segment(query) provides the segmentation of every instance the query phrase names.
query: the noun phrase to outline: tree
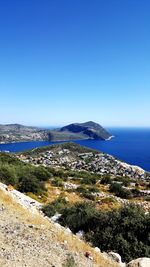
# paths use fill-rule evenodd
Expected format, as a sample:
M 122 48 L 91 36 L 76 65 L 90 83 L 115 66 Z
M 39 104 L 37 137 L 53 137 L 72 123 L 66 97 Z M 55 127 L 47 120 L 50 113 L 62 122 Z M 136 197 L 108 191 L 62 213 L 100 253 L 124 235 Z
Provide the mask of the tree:
M 39 182 L 39 181 L 36 177 L 32 176 L 33 177 L 24 177 L 19 181 L 18 190 L 20 190 L 20 191 L 25 193 L 27 192 L 31 192 L 37 194 L 44 190 L 45 190 L 45 188 L 43 184 L 44 183 Z

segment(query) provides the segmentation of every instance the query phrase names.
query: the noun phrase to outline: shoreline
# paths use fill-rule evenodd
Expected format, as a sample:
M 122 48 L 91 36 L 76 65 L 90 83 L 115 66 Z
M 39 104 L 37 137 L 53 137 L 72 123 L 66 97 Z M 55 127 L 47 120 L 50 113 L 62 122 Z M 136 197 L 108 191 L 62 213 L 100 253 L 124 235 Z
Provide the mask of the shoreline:
M 11 153 L 15 153 L 20 152 L 20 153 L 26 150 L 31 150 L 39 147 L 53 145 L 53 144 L 57 144 L 65 142 L 71 142 L 82 141 L 95 140 L 93 139 L 83 139 L 81 140 L 72 140 L 66 141 L 68 140 L 60 141 L 53 141 L 41 140 L 23 141 L 15 141 L 7 143 L 0 143 L 1 146 L 2 144 L 2 148 L 0 148 L 0 152 Z M 124 159 L 123 160 L 121 156 L 112 155 L 114 154 L 110 152 L 104 152 L 103 150 L 84 144 L 80 144 L 79 142 L 79 145 L 89 147 L 87 148 L 95 149 L 98 151 L 102 152 L 103 151 L 103 153 L 108 154 L 132 166 L 136 166 L 142 169 L 147 173 L 150 173 L 150 170 L 149 170 L 143 166 L 135 162 L 133 163 L 128 161 Z M 33 143 L 35 142 L 35 147 L 28 147 L 28 143 Z M 44 144 L 40 146 L 38 145 L 38 143 L 36 147 L 36 142 L 39 142 L 42 144 L 43 142 L 47 142 L 47 144 Z M 112 136 L 105 140 L 105 141 L 109 141 L 113 138 L 116 137 L 112 135 Z M 15 144 L 17 146 L 18 144 L 18 152 L 15 148 Z M 20 147 L 19 149 L 19 144 L 20 142 L 20 146 L 24 146 L 26 148 Z M 102 142 L 103 144 L 106 142 Z M 10 144 L 10 149 L 9 147 Z M 95 141 L 97 141 L 96 139 Z M 26 144 L 27 142 L 27 146 Z
M 112 139 L 112 138 L 116 138 L 115 137 L 114 135 L 113 135 L 108 138 L 104 140 L 107 141 L 108 141 Z

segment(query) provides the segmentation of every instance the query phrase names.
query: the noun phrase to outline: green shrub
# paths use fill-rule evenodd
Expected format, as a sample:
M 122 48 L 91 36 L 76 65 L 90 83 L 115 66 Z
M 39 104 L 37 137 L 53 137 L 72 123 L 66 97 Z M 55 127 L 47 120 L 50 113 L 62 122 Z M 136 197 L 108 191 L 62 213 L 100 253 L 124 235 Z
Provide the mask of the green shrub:
M 81 183 L 83 184 L 92 185 L 96 184 L 97 180 L 96 177 L 91 177 L 85 176 L 87 177 L 82 178 Z
M 90 225 L 89 226 L 89 221 L 92 217 L 93 219 L 94 214 L 96 214 L 96 210 L 93 204 L 86 202 L 79 202 L 68 208 L 65 208 L 62 215 L 60 219 L 61 224 L 65 226 L 67 226 L 74 232 L 76 232 L 80 230 L 88 230 Z
M 14 167 L 15 166 L 6 164 L 2 166 L 0 166 L 0 181 L 7 184 L 7 185 L 9 184 L 14 185 L 16 184 L 18 179 L 17 178 L 16 172 Z
M 49 172 L 48 169 L 42 166 L 41 166 L 34 168 L 33 173 L 33 174 L 38 180 L 43 181 L 47 181 L 52 177 L 52 173 Z
M 63 186 L 63 182 L 62 179 L 61 179 L 58 177 L 57 177 L 53 179 L 51 183 L 52 183 L 52 185 L 56 187 L 60 187 Z
M 37 179 L 37 178 L 33 176 L 31 177 L 25 177 L 21 178 L 17 187 L 18 190 L 24 193 L 29 192 L 31 192 L 37 194 L 41 193 L 44 189 L 45 190 L 44 184 Z
M 140 197 L 142 195 L 139 189 L 135 188 L 133 189 L 131 189 L 131 191 L 134 197 Z
M 129 177 L 125 176 L 126 177 L 122 176 L 118 176 L 116 177 L 115 177 L 114 181 L 118 181 L 121 182 L 122 185 L 126 187 L 130 185 L 131 179 Z
M 23 165 L 23 163 L 21 161 L 11 154 L 3 152 L 0 152 L 0 164 L 4 164 L 19 165 Z
M 82 185 L 77 188 L 77 192 L 78 192 L 82 194 L 86 193 L 87 191 L 87 190 L 86 186 Z
M 111 176 L 106 176 L 102 178 L 100 182 L 102 184 L 106 185 L 107 184 L 111 184 L 111 180 L 112 181 L 110 177 Z
M 133 195 L 132 194 L 130 191 L 131 190 L 126 189 L 121 186 L 121 184 L 114 182 L 115 183 L 111 183 L 110 188 L 109 187 L 110 192 L 115 193 L 116 196 L 122 198 L 127 199 L 132 198 Z
M 64 199 L 66 198 L 63 198 L 59 197 L 59 198 L 52 202 L 45 205 L 42 210 L 46 216 L 51 217 L 57 212 L 59 213 L 63 212 L 64 209 L 67 205 L 68 204 L 66 200 Z
M 88 191 L 92 193 L 96 193 L 100 192 L 99 188 L 96 186 L 90 186 L 89 188 L 88 186 Z
M 144 198 L 145 201 L 150 201 L 150 195 L 146 196 Z
M 122 255 L 123 260 L 127 262 L 134 258 L 145 257 L 150 257 L 150 214 L 145 214 L 143 210 L 138 206 L 131 205 L 127 205 L 116 210 L 107 211 L 96 211 L 94 206 L 86 202 L 77 203 L 70 207 L 63 210 L 63 214 L 59 221 L 62 225 L 67 226 L 71 229 L 74 233 L 82 229 L 85 233 L 85 239 L 90 242 L 95 246 L 99 247 L 102 251 L 106 251 L 113 250 Z
M 131 205 L 128 205 L 118 210 L 115 210 L 107 212 L 100 212 L 98 217 L 94 221 L 93 219 L 93 224 L 90 230 L 86 235 L 87 240 L 92 241 L 93 245 L 99 247 L 102 251 L 113 250 L 117 251 L 122 257 L 124 261 L 129 261 L 134 258 L 143 257 L 150 257 L 150 243 L 149 239 L 150 233 L 150 227 L 149 225 L 150 215 L 145 215 L 143 210 L 139 207 Z
M 92 186 L 88 188 L 88 187 L 83 186 L 79 186 L 77 189 L 77 190 L 81 195 L 82 193 L 82 196 L 86 198 L 91 200 L 95 200 L 95 196 L 91 193 L 98 192 L 100 191 L 98 190 L 97 192 L 97 190 L 94 186 L 94 189 Z

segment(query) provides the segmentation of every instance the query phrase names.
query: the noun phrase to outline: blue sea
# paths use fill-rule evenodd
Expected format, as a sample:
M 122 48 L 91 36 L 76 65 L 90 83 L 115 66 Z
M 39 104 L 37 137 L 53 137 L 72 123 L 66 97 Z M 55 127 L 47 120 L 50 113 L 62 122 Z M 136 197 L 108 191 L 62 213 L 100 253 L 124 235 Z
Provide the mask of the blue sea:
M 110 128 L 109 131 L 114 137 L 110 141 L 90 140 L 80 140 L 75 142 L 79 144 L 87 147 L 96 149 L 110 154 L 130 164 L 137 165 L 150 172 L 150 128 Z M 35 141 L 33 142 L 23 142 L 4 144 L 0 144 L 0 151 L 19 152 L 26 150 L 57 143 L 59 142 L 36 141 Z

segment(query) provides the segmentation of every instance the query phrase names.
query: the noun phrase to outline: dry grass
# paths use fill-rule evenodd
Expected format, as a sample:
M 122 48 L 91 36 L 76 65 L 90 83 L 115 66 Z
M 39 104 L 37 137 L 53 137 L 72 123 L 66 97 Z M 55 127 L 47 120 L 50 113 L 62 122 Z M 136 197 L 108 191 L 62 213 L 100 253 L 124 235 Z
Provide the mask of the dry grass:
M 59 236 L 59 241 L 62 242 L 67 241 L 67 245 L 72 252 L 73 253 L 75 253 L 77 251 L 84 255 L 86 251 L 90 252 L 93 258 L 94 263 L 98 266 L 101 267 L 119 267 L 120 265 L 116 263 L 113 263 L 112 261 L 105 258 L 103 257 L 105 256 L 100 253 L 96 252 L 90 245 L 82 240 L 81 240 L 77 237 L 75 235 L 71 234 L 65 232 L 60 229 L 58 233 L 59 233 L 58 238 Z
M 86 251 L 90 251 L 93 258 L 95 265 L 92 266 L 103 267 L 119 267 L 119 264 L 115 263 L 112 262 L 105 258 L 104 257 L 101 253 L 97 253 L 91 246 L 74 235 L 67 232 L 66 232 L 64 228 L 60 227 L 59 227 L 45 218 L 39 213 L 33 214 L 19 204 L 11 197 L 10 192 L 4 192 L 6 191 L 0 189 L 0 204 L 2 204 L 3 203 L 7 210 L 14 216 L 16 221 L 18 220 L 26 224 L 32 224 L 38 226 L 44 230 L 45 231 L 50 231 L 54 233 L 55 235 L 55 239 L 64 244 L 70 252 L 71 253 L 75 254 L 76 252 L 80 254 L 82 260 L 86 260 L 84 255 Z

